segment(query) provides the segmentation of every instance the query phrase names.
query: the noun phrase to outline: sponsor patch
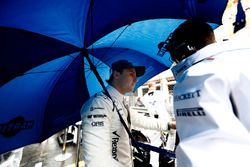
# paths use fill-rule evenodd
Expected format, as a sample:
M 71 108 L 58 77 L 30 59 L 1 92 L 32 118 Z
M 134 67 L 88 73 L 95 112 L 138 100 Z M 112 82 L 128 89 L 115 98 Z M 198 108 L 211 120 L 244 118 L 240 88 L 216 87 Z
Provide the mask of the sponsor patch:
M 94 127 L 103 127 L 104 125 L 104 121 L 94 121 L 96 122 L 91 122 L 91 125 Z
M 112 157 L 116 160 L 118 161 L 117 154 L 117 145 L 119 144 L 117 144 L 119 141 L 120 136 L 117 134 L 117 131 L 113 131 L 115 132 L 111 132 L 117 137 L 112 137 Z
M 198 107 L 196 108 L 189 108 L 177 109 L 176 112 L 176 116 L 179 117 L 193 117 L 202 116 L 206 116 L 206 114 L 203 109 L 204 108 Z
M 92 118 L 103 118 L 108 117 L 104 114 L 97 114 L 92 116 L 94 117 Z
M 0 123 L 0 134 L 6 137 L 10 137 L 14 136 L 21 131 L 24 130 L 32 129 L 34 126 L 34 122 L 35 122 L 34 120 L 30 120 L 26 121 L 23 117 L 17 117 L 15 118 L 14 118 L 8 122 L 6 123 Z
M 105 110 L 104 109 L 103 107 L 90 107 L 90 111 L 97 110 L 97 109 L 101 110 Z
M 118 137 L 120 137 L 117 133 L 117 131 L 113 131 L 115 132 L 111 132 Z
M 96 114 L 92 115 L 88 115 L 87 118 L 91 119 L 92 118 L 103 118 L 108 117 L 104 114 Z
M 175 102 L 178 101 L 186 100 L 198 97 L 200 97 L 200 90 L 197 90 L 193 92 L 189 92 L 184 94 L 174 96 L 174 100 Z

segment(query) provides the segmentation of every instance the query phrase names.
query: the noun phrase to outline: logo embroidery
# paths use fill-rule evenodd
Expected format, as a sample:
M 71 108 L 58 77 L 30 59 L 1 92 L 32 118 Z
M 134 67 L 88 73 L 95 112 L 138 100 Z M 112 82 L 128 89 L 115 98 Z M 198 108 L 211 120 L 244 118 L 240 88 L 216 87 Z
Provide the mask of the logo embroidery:
M 197 91 L 187 93 L 185 94 L 178 95 L 174 96 L 174 101 L 177 102 L 175 101 L 180 101 L 189 99 L 197 97 L 200 97 L 200 90 L 195 90 Z
M 10 137 L 14 136 L 19 132 L 22 130 L 32 129 L 34 126 L 34 120 L 24 121 L 26 120 L 22 117 L 17 117 L 13 119 L 8 122 L 9 123 L 0 124 L 0 134 L 1 134 L 6 137 Z
M 97 114 L 93 115 L 87 115 L 88 120 L 89 119 L 94 118 L 103 118 L 108 117 L 104 114 Z
M 116 160 L 118 161 L 117 154 L 117 144 L 119 141 L 120 136 L 117 134 L 117 131 L 113 131 L 115 132 L 111 132 L 117 137 L 112 137 L 112 157 Z
M 97 121 L 95 122 L 91 122 L 91 125 L 94 127 L 103 127 L 104 125 L 104 121 Z
M 177 113 L 176 116 L 181 117 L 191 117 L 202 116 L 206 116 L 206 114 L 203 109 L 204 108 L 198 107 L 196 108 L 189 108 L 177 109 L 176 112 Z
M 96 110 L 97 109 L 104 110 L 104 108 L 102 107 L 90 107 L 90 111 Z

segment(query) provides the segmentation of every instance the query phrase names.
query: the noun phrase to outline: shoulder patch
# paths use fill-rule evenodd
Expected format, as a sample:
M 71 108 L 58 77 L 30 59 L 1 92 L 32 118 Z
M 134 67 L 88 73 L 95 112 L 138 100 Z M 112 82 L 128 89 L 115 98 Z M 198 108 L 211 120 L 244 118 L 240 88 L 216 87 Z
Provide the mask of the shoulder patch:
M 102 107 L 92 107 L 94 106 L 90 107 L 90 111 L 96 110 L 96 109 L 100 110 L 104 110 L 104 108 Z
M 97 98 L 103 98 L 107 103 L 106 99 L 107 100 L 112 103 L 113 107 L 112 111 L 114 111 L 114 107 L 115 109 L 114 104 L 114 102 L 104 93 L 106 92 L 99 92 L 95 94 L 94 97 Z
M 111 100 L 107 95 L 102 92 L 99 92 L 95 94 L 94 97 L 101 97 L 105 99 L 107 99 L 111 101 Z

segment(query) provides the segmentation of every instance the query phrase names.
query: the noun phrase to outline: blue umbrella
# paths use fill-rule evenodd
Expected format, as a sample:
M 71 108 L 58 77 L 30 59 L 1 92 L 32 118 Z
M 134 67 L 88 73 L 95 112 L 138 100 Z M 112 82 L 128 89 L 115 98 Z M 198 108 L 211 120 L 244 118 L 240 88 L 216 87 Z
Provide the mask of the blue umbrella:
M 83 0 L 42 0 L 38 1 L 28 0 L 15 1 L 11 0 L 2 0 L 0 4 L 0 48 L 1 52 L 0 63 L 0 153 L 33 143 L 41 142 L 60 130 L 80 120 L 80 109 L 83 103 L 92 95 L 101 89 L 86 60 L 87 55 L 90 59 L 103 79 L 108 79 L 109 73 L 109 67 L 113 61 L 120 59 L 127 59 L 138 65 L 145 65 L 147 69 L 146 74 L 140 78 L 136 88 L 158 73 L 169 68 L 171 64 L 166 57 L 160 58 L 156 56 L 158 42 L 162 41 L 182 20 L 177 20 L 198 16 L 215 23 L 219 23 L 227 0 L 218 1 L 214 0 L 206 1 L 183 0 L 177 1 L 163 0 L 147 1 L 139 0 L 135 1 L 129 0 L 111 0 L 105 1 L 97 0 L 93 1 Z M 149 20 L 157 18 L 173 18 L 170 20 Z M 137 21 L 142 21 L 137 24 L 131 24 Z M 107 33 L 112 33 L 105 37 Z

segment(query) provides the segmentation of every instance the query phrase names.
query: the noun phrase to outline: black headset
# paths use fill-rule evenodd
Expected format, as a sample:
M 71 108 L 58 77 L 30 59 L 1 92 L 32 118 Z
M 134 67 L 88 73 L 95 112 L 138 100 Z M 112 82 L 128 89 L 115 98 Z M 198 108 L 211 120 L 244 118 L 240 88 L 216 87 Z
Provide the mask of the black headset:
M 163 57 L 166 52 L 169 51 L 171 56 L 171 60 L 178 63 L 179 62 L 183 59 L 189 56 L 197 51 L 195 47 L 185 43 L 186 42 L 179 42 L 172 40 L 173 34 L 172 32 L 167 38 L 165 41 L 159 43 L 158 46 L 159 51 L 158 51 L 157 55 Z

